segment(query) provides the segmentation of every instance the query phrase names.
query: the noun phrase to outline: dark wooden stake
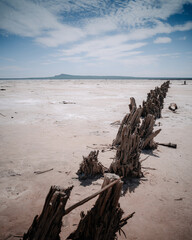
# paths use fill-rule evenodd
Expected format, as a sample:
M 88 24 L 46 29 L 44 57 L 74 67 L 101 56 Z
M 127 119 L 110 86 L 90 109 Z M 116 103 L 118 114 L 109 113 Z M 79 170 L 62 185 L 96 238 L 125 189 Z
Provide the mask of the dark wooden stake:
M 104 167 L 98 160 L 98 158 L 99 150 L 95 151 L 91 151 L 87 157 L 83 157 L 83 160 L 77 173 L 80 179 L 84 179 L 94 177 L 97 175 L 103 175 L 106 170 L 107 172 L 107 168 Z
M 139 161 L 140 155 L 140 137 L 138 133 L 132 133 L 132 130 L 130 125 L 124 125 L 121 135 L 121 144 L 118 146 L 115 159 L 113 161 L 110 166 L 109 171 L 109 172 L 114 173 L 125 178 L 130 177 L 142 177 L 143 175 L 141 171 L 141 165 Z
M 161 118 L 161 112 L 163 108 L 164 104 L 164 99 L 168 90 L 170 82 L 169 81 L 165 81 L 160 87 L 156 87 L 155 89 L 150 91 L 147 96 L 147 100 L 143 102 L 142 109 L 143 107 L 142 116 L 142 117 L 146 117 L 149 113 L 150 114 L 154 115 L 155 118 Z
M 81 215 L 81 219 L 77 228 L 74 232 L 69 235 L 67 239 L 76 240 L 112 240 L 116 239 L 116 233 L 121 230 L 122 227 L 126 224 L 128 219 L 132 217 L 134 213 L 122 219 L 123 211 L 120 207 L 118 202 L 121 194 L 122 185 L 123 183 L 117 175 L 107 173 L 109 174 L 105 174 L 104 182 L 103 183 L 102 188 L 106 187 L 106 186 L 114 181 L 119 180 L 113 186 L 109 188 L 105 191 L 100 194 L 93 208 L 89 211 L 88 211 L 86 215 L 82 212 Z
M 65 206 L 72 190 L 73 186 L 66 189 L 59 188 L 58 186 L 52 186 L 46 198 L 44 206 L 42 212 L 39 216 L 37 215 L 34 219 L 32 224 L 27 233 L 24 234 L 23 239 L 24 240 L 60 240 L 60 236 L 59 235 L 61 231 L 62 221 L 62 217 L 64 216 L 65 212 Z
M 143 121 L 139 129 L 139 134 L 141 138 L 141 149 L 155 149 L 157 148 L 157 144 L 154 140 L 154 136 L 155 138 L 159 133 L 162 130 L 160 129 L 159 129 L 154 132 L 153 132 L 155 121 L 155 117 L 153 115 L 149 114 L 143 119 Z
M 122 132 L 124 125 L 130 125 L 132 133 L 136 130 L 140 123 L 140 119 L 142 111 L 142 108 L 136 108 L 135 98 L 131 98 L 131 103 L 129 105 L 130 110 L 131 110 L 129 114 L 126 114 L 120 126 L 117 134 L 115 139 L 113 141 L 112 145 L 114 146 L 119 145 L 121 144 Z

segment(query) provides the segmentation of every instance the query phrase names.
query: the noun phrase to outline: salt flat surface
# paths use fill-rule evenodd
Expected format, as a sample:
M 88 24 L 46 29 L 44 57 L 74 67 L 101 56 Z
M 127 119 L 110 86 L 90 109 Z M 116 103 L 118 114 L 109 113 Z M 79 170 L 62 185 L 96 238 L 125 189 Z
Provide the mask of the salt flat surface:
M 164 81 L 140 80 L 69 80 L 22 80 L 20 81 L 0 81 L 0 87 L 7 91 L 0 91 L 0 135 L 1 139 L 0 146 L 1 153 L 0 162 L 0 239 L 14 239 L 12 235 L 20 235 L 27 231 L 35 215 L 40 213 L 46 196 L 51 185 L 59 185 L 63 187 L 74 185 L 72 193 L 68 206 L 101 189 L 102 178 L 84 187 L 75 176 L 83 156 L 87 155 L 94 148 L 101 149 L 104 144 L 111 144 L 118 130 L 118 126 L 109 125 L 114 121 L 121 120 L 128 111 L 129 97 L 134 97 L 138 106 L 145 100 L 149 91 L 161 85 Z M 121 206 L 126 214 L 136 211 L 135 215 L 123 229 L 129 239 L 158 240 L 192 239 L 192 190 L 191 186 L 192 178 L 192 163 L 191 159 L 192 153 L 192 81 L 188 81 L 186 86 L 182 85 L 183 81 L 171 81 L 171 87 L 167 95 L 163 112 L 163 118 L 156 120 L 161 124 L 162 132 L 157 136 L 156 141 L 167 143 L 172 142 L 178 145 L 177 150 L 160 146 L 152 153 L 141 153 L 141 159 L 148 157 L 141 166 L 154 168 L 157 170 L 149 170 L 143 169 L 145 177 L 142 181 L 134 180 L 125 187 L 126 193 L 120 199 Z M 64 223 L 61 235 L 63 240 L 78 224 L 80 212 L 89 210 L 96 200 L 92 201 L 76 209 L 63 219 Z M 109 166 L 116 151 L 109 152 L 99 153 L 99 159 L 105 166 Z M 167 108 L 172 101 L 178 105 L 178 111 L 174 114 Z M 35 175 L 34 171 L 50 169 L 55 168 L 51 171 L 40 175 Z M 63 104 L 64 100 L 74 104 Z M 118 236 L 120 240 L 125 239 L 124 236 Z

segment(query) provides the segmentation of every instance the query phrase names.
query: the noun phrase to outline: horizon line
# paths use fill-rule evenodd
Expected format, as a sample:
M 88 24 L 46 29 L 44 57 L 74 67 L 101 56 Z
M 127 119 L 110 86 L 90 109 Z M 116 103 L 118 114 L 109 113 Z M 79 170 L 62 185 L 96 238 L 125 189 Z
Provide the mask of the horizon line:
M 109 75 L 80 75 L 64 74 L 60 74 L 58 75 L 46 77 L 0 77 L 0 80 L 17 80 L 38 79 L 53 79 L 57 80 L 62 79 L 89 79 L 87 78 L 94 79 L 99 79 L 103 78 L 114 79 L 151 79 L 159 80 L 163 79 L 178 80 L 192 80 L 192 77 L 143 77 L 127 76 Z

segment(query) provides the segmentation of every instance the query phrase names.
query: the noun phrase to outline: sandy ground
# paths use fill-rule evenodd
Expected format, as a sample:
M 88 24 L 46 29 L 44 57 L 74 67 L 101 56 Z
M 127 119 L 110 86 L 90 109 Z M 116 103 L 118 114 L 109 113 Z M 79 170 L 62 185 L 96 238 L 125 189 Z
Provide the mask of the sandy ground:
M 116 135 L 118 127 L 109 125 L 114 121 L 121 120 L 128 111 L 129 98 L 134 96 L 138 105 L 145 99 L 149 90 L 161 85 L 162 81 L 143 80 L 131 81 L 111 81 L 107 80 L 89 81 L 78 80 L 68 81 L 61 80 L 57 81 L 47 81 L 29 80 L 25 81 L 0 81 L 0 87 L 7 90 L 0 92 L 0 177 L 0 239 L 16 239 L 13 235 L 21 235 L 28 230 L 35 215 L 41 212 L 45 198 L 51 185 L 59 185 L 63 187 L 74 186 L 68 206 L 99 190 L 103 180 L 81 182 L 75 177 L 83 155 L 86 156 L 93 148 L 102 149 L 103 144 L 110 144 Z M 135 179 L 124 186 L 124 194 L 120 199 L 120 204 L 126 215 L 134 211 L 137 212 L 123 229 L 128 239 L 157 240 L 184 240 L 192 239 L 192 156 L 192 81 L 188 81 L 186 86 L 182 85 L 183 81 L 172 81 L 171 87 L 165 100 L 165 106 L 162 112 L 163 118 L 157 120 L 161 125 L 162 130 L 155 140 L 166 143 L 170 142 L 178 144 L 177 150 L 161 146 L 152 153 L 141 153 L 141 160 L 147 158 L 142 164 L 145 178 L 139 181 Z M 79 214 L 82 210 L 86 212 L 94 204 L 95 199 L 76 209 L 64 218 L 61 236 L 63 240 L 75 228 L 79 220 Z M 109 166 L 116 151 L 99 153 L 99 159 L 105 166 Z M 178 104 L 178 110 L 175 114 L 168 110 L 168 106 L 172 101 Z M 37 176 L 34 171 L 42 171 L 52 168 L 54 170 Z M 73 102 L 77 104 L 63 104 L 63 101 Z M 125 239 L 124 236 L 118 236 L 120 240 Z M 149 167 L 154 170 L 145 169 Z

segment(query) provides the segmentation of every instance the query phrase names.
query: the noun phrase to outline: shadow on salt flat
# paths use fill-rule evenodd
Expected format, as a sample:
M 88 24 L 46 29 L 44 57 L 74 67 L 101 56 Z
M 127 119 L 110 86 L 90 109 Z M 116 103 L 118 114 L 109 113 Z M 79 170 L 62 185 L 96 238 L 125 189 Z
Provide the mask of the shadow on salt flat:
M 145 178 L 129 178 L 131 179 L 126 179 L 124 182 L 122 189 L 122 196 L 125 196 L 128 191 L 130 193 L 135 192 L 135 190 L 142 182 L 147 181 L 149 181 Z

